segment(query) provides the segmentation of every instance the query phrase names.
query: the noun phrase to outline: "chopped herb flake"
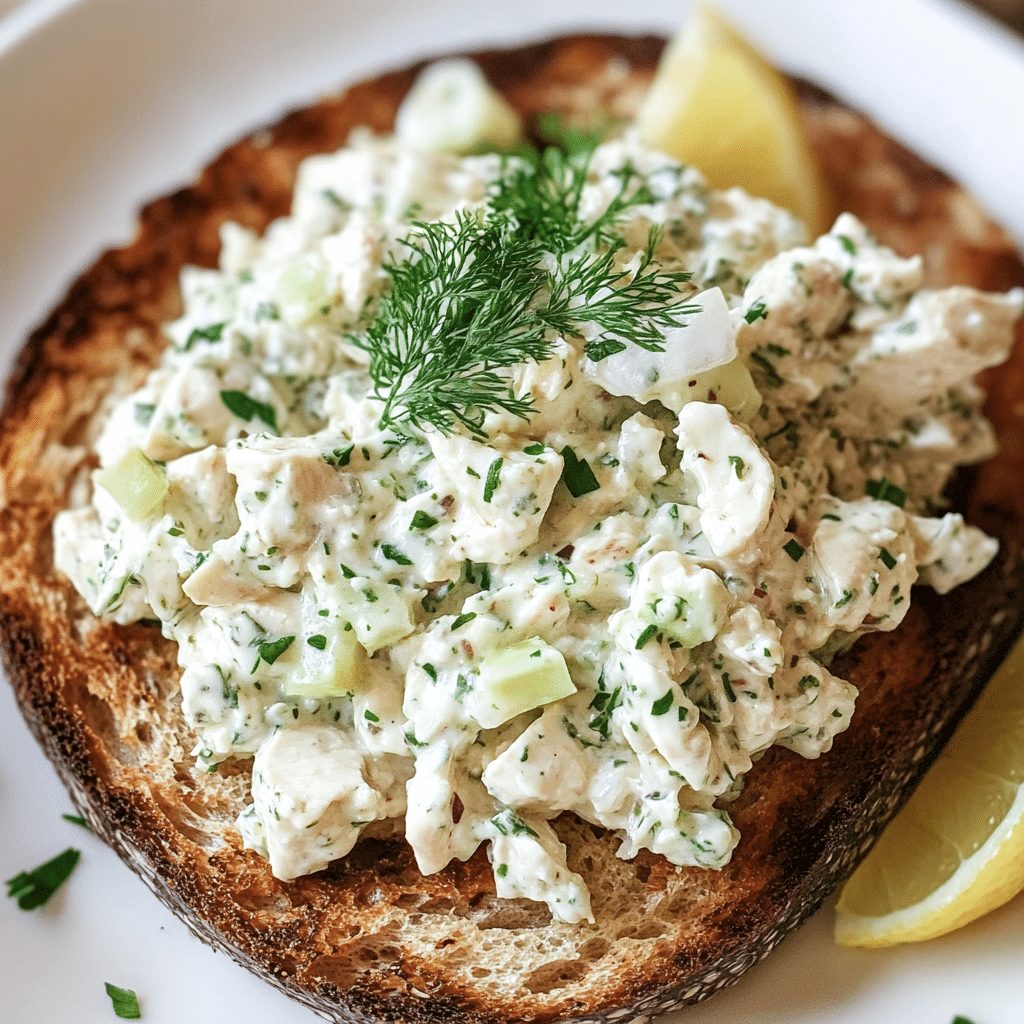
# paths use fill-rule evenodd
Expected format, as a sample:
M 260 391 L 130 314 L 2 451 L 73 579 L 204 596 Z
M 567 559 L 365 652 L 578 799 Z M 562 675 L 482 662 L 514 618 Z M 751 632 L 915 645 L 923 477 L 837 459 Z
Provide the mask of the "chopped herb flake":
M 757 301 L 750 306 L 744 316 L 746 323 L 751 324 L 761 318 L 767 319 L 768 313 L 763 299 Z
M 635 650 L 641 650 L 658 632 L 658 624 L 649 624 L 640 634 L 637 639 L 635 645 Z
M 600 485 L 587 461 L 579 459 L 570 446 L 566 446 L 560 451 L 564 461 L 561 478 L 572 496 L 577 498 L 599 489 Z
M 277 431 L 276 413 L 272 405 L 258 401 L 241 391 L 221 390 L 220 396 L 224 404 L 232 414 L 249 423 L 255 418 L 259 419 L 272 430 Z
M 671 689 L 664 694 L 664 696 L 653 702 L 651 709 L 652 716 L 661 716 L 666 714 L 672 706 L 674 702 L 674 695 Z
M 7 881 L 8 890 L 7 897 L 17 900 L 20 909 L 28 911 L 34 909 L 46 903 L 71 874 L 80 857 L 80 851 L 69 847 L 51 860 L 28 872 L 22 872 Z
M 883 477 L 879 480 L 867 480 L 865 486 L 865 492 L 874 499 L 890 502 L 900 508 L 904 507 L 908 495 L 907 491 Z
M 413 563 L 409 557 L 396 547 L 389 543 L 382 543 L 380 549 L 383 555 L 387 558 L 401 565 L 412 565 Z
M 108 982 L 105 985 L 106 992 L 110 999 L 116 1016 L 122 1019 L 136 1020 L 141 1019 L 141 1013 L 137 995 L 133 990 L 120 988 Z
M 791 558 L 794 562 L 798 562 L 804 554 L 805 550 L 796 540 L 791 538 L 782 548 Z
M 437 519 L 421 509 L 416 511 L 410 523 L 409 530 L 418 529 L 428 529 L 438 524 L 438 519 Z
M 204 328 L 196 328 L 191 331 L 185 344 L 184 349 L 186 351 L 190 350 L 195 343 L 199 341 L 211 342 L 211 343 L 219 341 L 222 336 L 223 330 L 226 325 L 226 322 L 215 323 Z
M 483 500 L 486 503 L 490 503 L 496 491 L 500 484 L 500 476 L 503 463 L 501 456 L 497 456 L 491 463 L 488 469 L 484 487 Z
M 279 657 L 288 649 L 295 640 L 295 636 L 286 636 L 270 642 L 260 643 L 258 649 L 259 658 L 268 664 L 274 664 Z

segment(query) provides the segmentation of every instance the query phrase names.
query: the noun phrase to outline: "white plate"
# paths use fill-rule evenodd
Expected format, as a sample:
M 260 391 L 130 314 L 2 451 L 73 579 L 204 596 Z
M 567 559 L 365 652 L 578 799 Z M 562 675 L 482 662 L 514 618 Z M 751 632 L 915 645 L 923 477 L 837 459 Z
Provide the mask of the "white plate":
M 99 0 L 28 0 L 0 22 L 0 321 L 4 326 L 0 366 L 6 366 L 30 328 L 40 321 L 66 284 L 102 247 L 128 240 L 135 211 L 144 200 L 188 181 L 219 148 L 256 124 L 362 75 L 433 53 L 584 28 L 671 32 L 684 18 L 688 4 L 674 0 L 587 0 L 521 0 L 504 5 L 466 0 Z M 200 944 L 101 843 L 59 817 L 71 804 L 18 717 L 7 686 L 0 687 L 0 880 L 35 866 L 72 843 L 84 850 L 79 868 L 51 904 L 28 915 L 0 900 L 0 1022 L 106 1024 L 114 1019 L 103 981 L 138 990 L 147 1024 L 205 1021 L 311 1024 L 315 1016 Z M 825 5 L 815 0 L 721 0 L 723 8 L 782 65 L 815 79 L 874 116 L 898 136 L 966 183 L 1018 239 L 1024 240 L 1024 210 L 1018 181 L 1024 162 L 1024 47 L 958 5 L 936 0 L 869 0 Z M 667 1024 L 787 1021 L 793 1024 L 876 1024 L 880 1019 L 947 1024 L 959 1013 L 980 1024 L 1019 1024 L 1024 1014 L 1024 972 L 1021 965 L 1024 901 L 1018 900 L 961 933 L 923 946 L 876 953 L 841 950 L 830 942 L 831 913 L 827 908 L 731 990 L 701 1006 L 664 1019 Z

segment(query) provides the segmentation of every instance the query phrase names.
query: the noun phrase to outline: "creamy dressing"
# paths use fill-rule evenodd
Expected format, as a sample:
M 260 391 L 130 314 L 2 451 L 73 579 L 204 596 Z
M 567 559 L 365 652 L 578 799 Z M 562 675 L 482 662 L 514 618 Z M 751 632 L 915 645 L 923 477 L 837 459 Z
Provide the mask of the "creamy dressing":
M 692 275 L 676 289 L 692 307 L 654 353 L 632 345 L 601 360 L 583 351 L 596 330 L 547 335 L 548 358 L 502 370 L 513 393 L 534 403 L 528 418 L 491 408 L 481 428 L 399 430 L 383 421 L 365 350 L 352 341 L 390 285 L 386 261 L 413 259 L 411 222 L 485 213 L 493 185 L 515 161 L 420 152 L 359 131 L 339 154 L 309 158 L 300 169 L 292 212 L 263 235 L 225 224 L 220 269 L 182 271 L 183 317 L 167 326 L 168 350 L 140 390 L 114 404 L 96 450 L 105 468 L 137 448 L 166 476 L 166 496 L 137 522 L 100 485 L 89 504 L 57 516 L 55 557 L 97 614 L 122 622 L 155 618 L 179 647 L 183 712 L 194 731 L 200 771 L 233 757 L 253 757 L 252 803 L 238 821 L 246 845 L 264 852 L 281 879 L 318 870 L 349 851 L 367 825 L 400 823 L 425 874 L 488 844 L 498 895 L 544 901 L 559 921 L 590 920 L 589 894 L 548 821 L 565 810 L 618 833 L 624 858 L 648 848 L 678 865 L 724 866 L 739 838 L 726 809 L 755 758 L 775 743 L 817 758 L 854 714 L 855 688 L 829 671 L 830 655 L 867 631 L 896 628 L 918 582 L 945 592 L 984 568 L 997 545 L 955 514 L 938 515 L 950 472 L 993 451 L 973 374 L 1005 358 L 1022 296 L 921 290 L 920 261 L 897 258 L 848 214 L 811 245 L 791 215 L 738 190 L 710 193 L 697 173 L 622 136 L 593 153 L 579 213 L 595 220 L 621 192 L 625 166 L 651 194 L 616 220 L 622 280 L 638 271 L 653 227 L 659 266 Z M 506 714 L 485 687 L 489 664 L 516 644 L 556 674 L 566 669 L 573 693 Z

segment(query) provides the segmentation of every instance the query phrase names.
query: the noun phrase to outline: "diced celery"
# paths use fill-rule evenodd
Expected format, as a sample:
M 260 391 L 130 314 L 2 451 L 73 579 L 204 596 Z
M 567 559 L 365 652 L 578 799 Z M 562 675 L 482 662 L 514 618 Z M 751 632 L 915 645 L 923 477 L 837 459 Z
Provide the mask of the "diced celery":
M 111 494 L 131 521 L 140 522 L 146 519 L 159 505 L 168 491 L 168 483 L 163 469 L 147 457 L 138 447 L 129 449 L 116 463 L 95 472 L 94 481 Z
M 396 120 L 396 134 L 404 145 L 416 150 L 464 154 L 492 150 L 510 149 L 520 140 L 522 127 L 519 115 L 488 82 L 476 64 L 466 59 L 454 59 L 434 63 L 421 74 L 400 107 Z
M 654 626 L 669 639 L 677 642 L 684 648 L 691 649 L 714 638 L 727 620 L 729 596 L 724 584 L 711 569 L 691 567 L 677 552 L 662 552 L 655 555 L 644 567 L 638 577 L 636 591 L 631 601 L 631 607 L 640 623 Z
M 326 315 L 330 311 L 331 299 L 328 288 L 326 263 L 319 255 L 307 255 L 289 265 L 281 275 L 277 285 L 276 294 L 282 318 L 291 326 L 300 327 Z
M 390 584 L 361 577 L 355 577 L 341 581 L 338 588 L 342 613 L 353 625 L 356 637 L 369 654 L 395 643 L 412 632 L 414 626 L 411 620 L 408 605 L 398 588 Z
M 519 714 L 569 696 L 576 692 L 562 653 L 535 637 L 487 655 L 482 661 L 476 684 L 467 708 L 483 728 L 495 728 Z
M 739 356 L 730 362 L 695 375 L 687 381 L 683 395 L 684 401 L 713 401 L 725 407 L 738 419 L 750 423 L 761 408 L 763 400 L 755 385 L 748 369 Z
M 301 638 L 300 655 L 301 659 L 298 671 L 286 679 L 284 689 L 290 695 L 321 699 L 349 695 L 355 692 L 365 667 L 366 653 L 356 637 L 354 628 L 335 617 L 331 617 L 318 627 L 320 631 Z

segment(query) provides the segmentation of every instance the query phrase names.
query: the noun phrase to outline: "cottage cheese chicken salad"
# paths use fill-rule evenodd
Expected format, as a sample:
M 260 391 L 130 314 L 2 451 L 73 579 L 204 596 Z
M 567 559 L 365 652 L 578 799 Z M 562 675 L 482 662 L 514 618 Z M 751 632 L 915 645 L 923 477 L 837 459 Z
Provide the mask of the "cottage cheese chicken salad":
M 775 743 L 816 758 L 850 722 L 857 691 L 827 667 L 861 633 L 897 627 L 919 582 L 945 593 L 986 566 L 997 544 L 942 507 L 941 492 L 955 466 L 984 459 L 994 447 L 973 374 L 1006 358 L 1022 296 L 921 288 L 921 263 L 887 251 L 849 214 L 813 243 L 791 214 L 737 190 L 710 192 L 697 172 L 640 145 L 630 130 L 599 145 L 577 137 L 539 154 L 457 156 L 358 131 L 344 150 L 302 164 L 291 212 L 263 235 L 225 224 L 219 269 L 183 271 L 183 317 L 168 325 L 166 354 L 139 390 L 111 401 L 91 488 L 55 522 L 56 559 L 97 614 L 123 623 L 156 618 L 179 647 L 182 700 L 201 770 L 231 758 L 253 758 L 252 801 L 238 821 L 243 836 L 284 880 L 319 870 L 351 849 L 360 835 L 402 828 L 424 874 L 487 845 L 498 895 L 544 901 L 558 921 L 591 920 L 589 894 L 549 821 L 565 810 L 618 833 L 625 859 L 647 848 L 681 866 L 722 867 L 739 839 L 727 809 L 755 758 Z

